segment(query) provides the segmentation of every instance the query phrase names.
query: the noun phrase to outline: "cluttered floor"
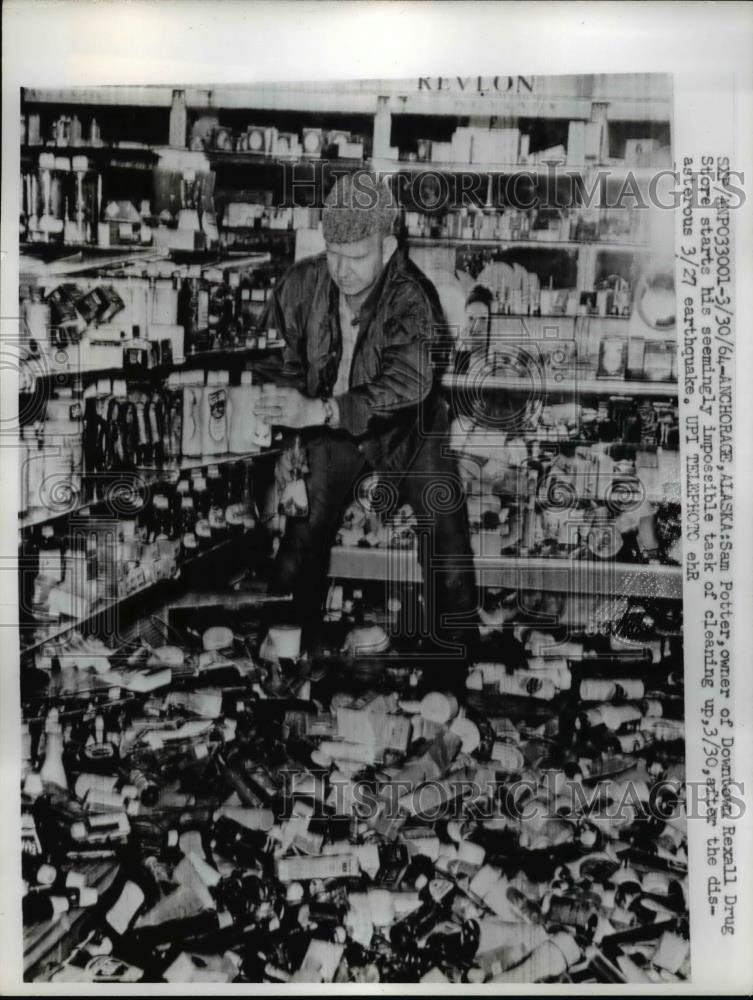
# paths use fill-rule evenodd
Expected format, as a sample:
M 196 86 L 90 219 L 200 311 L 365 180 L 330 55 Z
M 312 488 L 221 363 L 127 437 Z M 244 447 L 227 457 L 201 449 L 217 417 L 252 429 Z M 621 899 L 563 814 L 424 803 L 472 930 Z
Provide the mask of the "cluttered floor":
M 180 606 L 145 623 L 117 647 L 72 632 L 56 658 L 25 681 L 23 776 L 24 949 L 27 980 L 55 982 L 364 983 L 672 983 L 689 976 L 681 627 L 668 610 L 625 601 L 610 634 L 557 634 L 505 613 L 502 598 L 489 611 L 473 667 L 455 692 L 434 689 L 431 660 L 400 640 L 394 600 L 387 613 L 364 608 L 360 591 L 348 596 L 323 625 L 321 648 L 310 658 L 282 604 L 250 600 L 235 605 Z M 664 638 L 642 645 L 634 623 L 647 621 Z

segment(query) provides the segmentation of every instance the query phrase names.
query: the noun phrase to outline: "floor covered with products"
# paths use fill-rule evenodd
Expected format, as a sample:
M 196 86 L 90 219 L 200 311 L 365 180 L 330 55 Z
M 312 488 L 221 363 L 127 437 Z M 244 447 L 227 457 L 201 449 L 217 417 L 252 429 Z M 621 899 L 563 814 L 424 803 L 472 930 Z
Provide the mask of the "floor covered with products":
M 511 611 L 513 593 L 487 594 L 482 638 L 466 680 L 453 692 L 433 689 L 431 660 L 400 638 L 401 601 L 366 603 L 363 590 L 346 587 L 314 657 L 308 656 L 284 603 L 253 595 L 185 600 L 145 620 L 117 646 L 72 631 L 50 663 L 39 662 L 24 679 L 23 825 L 24 947 L 27 980 L 56 982 L 357 983 L 673 983 L 689 976 L 681 624 L 668 601 L 619 601 L 609 631 L 560 634 Z

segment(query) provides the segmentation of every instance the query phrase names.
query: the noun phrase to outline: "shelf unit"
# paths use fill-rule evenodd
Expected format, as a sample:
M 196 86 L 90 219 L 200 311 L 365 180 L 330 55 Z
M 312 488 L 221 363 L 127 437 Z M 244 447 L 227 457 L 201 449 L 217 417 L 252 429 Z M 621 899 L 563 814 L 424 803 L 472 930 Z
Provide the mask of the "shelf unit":
M 56 156 L 63 157 L 85 156 L 98 163 L 116 163 L 120 166 L 132 169 L 151 169 L 160 156 L 152 147 L 139 144 L 102 145 L 94 146 L 85 144 L 58 146 L 45 143 L 37 145 L 21 145 L 21 162 L 28 161 L 44 153 L 51 153 Z
M 163 577 L 115 598 L 102 600 L 86 614 L 79 618 L 69 618 L 64 621 L 48 625 L 26 626 L 27 637 L 25 643 L 22 637 L 21 656 L 27 656 L 45 644 L 61 638 L 70 631 L 90 626 L 97 620 L 108 619 L 110 624 L 116 623 L 119 611 L 126 602 L 135 605 L 143 600 L 146 595 L 158 587 L 167 585 L 180 579 L 182 574 L 203 567 L 221 555 L 238 549 L 240 538 L 227 538 L 221 542 L 199 553 L 191 559 L 178 563 L 176 576 L 169 578 Z
M 424 78 L 413 80 L 210 87 L 113 87 L 24 91 L 22 105 L 30 111 L 91 108 L 101 120 L 119 108 L 141 107 L 167 124 L 167 113 L 183 102 L 190 117 L 227 115 L 253 123 L 255 112 L 265 122 L 277 111 L 289 123 L 293 113 L 305 120 L 357 116 L 370 125 L 370 158 L 326 161 L 310 157 L 283 158 L 208 148 L 202 152 L 155 146 L 152 170 L 164 159 L 203 158 L 218 179 L 232 177 L 231 187 L 239 190 L 243 170 L 243 189 L 269 188 L 271 174 L 295 166 L 305 172 L 355 169 L 362 166 L 410 177 L 424 171 L 450 175 L 471 171 L 492 176 L 530 174 L 535 178 L 550 173 L 551 164 L 520 162 L 465 163 L 408 161 L 397 154 L 393 141 L 407 115 L 433 122 L 438 134 L 462 123 L 519 124 L 527 130 L 537 121 L 554 132 L 570 119 L 604 125 L 599 156 L 588 162 L 558 162 L 557 173 L 590 181 L 601 171 L 608 173 L 608 183 L 622 183 L 629 174 L 642 186 L 661 168 L 632 165 L 610 154 L 610 122 L 637 136 L 645 123 L 648 131 L 668 129 L 671 118 L 671 79 L 635 74 L 631 88 L 609 76 L 512 78 Z M 532 589 L 596 588 L 595 593 L 681 598 L 681 568 L 651 564 L 620 564 L 536 558 L 476 556 L 474 563 L 480 583 Z M 457 253 L 490 250 L 567 256 L 576 262 L 575 292 L 591 289 L 600 253 L 620 266 L 620 254 L 636 261 L 638 271 L 654 258 L 657 247 L 630 239 L 535 239 L 514 240 L 408 237 L 408 248 L 422 267 L 427 255 L 446 253 L 445 264 L 457 259 Z M 576 371 L 544 386 L 549 396 L 630 397 L 671 401 L 679 394 L 676 383 L 596 378 Z M 401 579 L 419 580 L 420 572 L 413 552 L 335 548 L 331 553 L 330 574 L 345 578 L 383 578 L 394 570 Z M 442 383 L 450 392 L 499 393 L 531 390 L 527 382 L 491 372 L 472 379 L 446 375 Z M 291 259 L 295 230 L 228 228 L 227 234 L 284 248 L 283 258 Z M 121 145 L 91 150 L 96 163 L 150 162 L 147 151 Z M 632 323 L 629 317 L 606 317 L 610 324 L 617 318 L 628 334 Z M 569 316 L 536 317 L 536 319 L 571 320 Z M 529 317 L 508 316 L 499 318 L 525 322 Z M 30 147 L 26 152 L 32 156 L 46 147 Z M 198 355 L 185 364 L 205 363 Z
M 185 458 L 176 464 L 161 468 L 146 467 L 105 472 L 103 476 L 110 476 L 119 488 L 130 493 L 150 487 L 174 485 L 183 474 L 200 468 L 256 461 L 279 455 L 281 449 L 273 447 L 242 455 L 201 456 L 193 458 Z M 62 517 L 67 517 L 107 505 L 108 501 L 103 499 L 92 499 L 74 503 L 69 507 L 53 512 L 48 511 L 22 517 L 18 516 L 20 530 L 41 525 Z
M 655 564 L 633 564 L 559 558 L 484 556 L 477 555 L 472 558 L 478 584 L 485 587 L 527 590 L 550 590 L 562 593 L 586 592 L 608 596 L 617 595 L 671 599 L 682 599 L 682 569 L 678 566 Z M 416 554 L 413 550 L 356 548 L 339 546 L 332 549 L 329 566 L 329 576 L 335 578 L 391 581 L 397 580 L 403 583 L 420 583 L 422 578 Z
M 208 148 L 203 152 L 212 166 L 237 166 L 242 167 L 265 166 L 269 167 L 282 166 L 305 166 L 314 169 L 318 167 L 339 171 L 348 170 L 354 170 L 364 166 L 367 161 L 363 159 L 351 158 L 327 158 L 312 156 L 277 156 L 243 151 L 237 152 Z
M 581 377 L 556 374 L 551 379 L 533 387 L 547 395 L 633 396 L 669 399 L 678 397 L 678 388 L 676 383 L 595 378 L 590 372 Z M 462 393 L 471 393 L 501 391 L 531 392 L 532 383 L 513 376 L 501 376 L 479 370 L 472 377 L 447 374 L 443 376 L 442 383 L 445 388 Z
M 466 239 L 458 237 L 432 237 L 408 236 L 408 245 L 418 247 L 441 247 L 446 246 L 475 248 L 484 247 L 563 250 L 575 253 L 585 246 L 605 250 L 613 250 L 629 253 L 652 253 L 652 248 L 647 244 L 636 244 L 599 241 L 548 240 L 530 239 Z
M 84 362 L 73 366 L 63 365 L 33 373 L 36 380 L 53 379 L 57 381 L 70 377 L 118 377 L 135 384 L 149 383 L 163 379 L 172 373 L 190 370 L 196 367 L 222 365 L 229 365 L 239 361 L 255 362 L 275 354 L 285 346 L 280 342 L 261 348 L 242 347 L 217 349 L 189 353 L 181 363 L 162 364 L 146 369 L 134 369 L 126 371 L 122 368 L 92 366 L 88 368 Z M 29 361 L 36 361 L 32 356 Z
M 648 88 L 636 87 L 630 99 L 610 90 L 609 77 L 573 78 L 540 78 L 537 84 L 500 93 L 498 78 L 453 83 L 443 88 L 442 80 L 373 81 L 355 86 L 338 83 L 181 89 L 180 98 L 192 115 L 247 111 L 249 122 L 257 111 L 366 116 L 372 127 L 372 158 L 365 160 L 278 159 L 247 153 L 129 145 L 23 148 L 20 158 L 28 167 L 39 153 L 52 152 L 61 157 L 87 156 L 97 169 L 129 174 L 142 185 L 168 162 L 204 160 L 217 181 L 230 186 L 245 172 L 249 189 L 277 182 L 271 176 L 293 166 L 306 176 L 367 167 L 411 176 L 423 171 L 540 175 L 550 171 L 546 163 L 413 163 L 390 155 L 392 126 L 403 115 L 514 121 L 552 118 L 607 122 L 607 113 L 617 120 L 659 123 L 670 118 L 669 82 L 660 100 L 652 100 Z M 551 592 L 563 600 L 572 594 L 585 599 L 570 602 L 554 625 L 581 628 L 594 606 L 626 598 L 677 602 L 682 596 L 682 567 L 673 565 L 476 554 L 471 560 L 479 587 L 520 592 L 518 608 L 524 610 L 529 592 Z M 113 636 L 130 616 L 141 621 L 160 597 L 195 607 L 199 602 L 184 582 L 196 573 L 203 585 L 212 582 L 212 566 L 237 557 L 248 536 L 234 536 L 180 564 L 181 581 L 162 578 L 115 599 L 103 600 L 83 617 L 23 631 L 22 657 L 27 664 L 47 643 L 59 641 L 74 630 Z M 414 254 L 445 250 L 448 263 L 461 251 L 498 250 L 561 254 L 577 260 L 577 291 L 591 287 L 599 254 L 628 255 L 645 265 L 655 248 L 634 241 L 541 239 L 511 240 L 409 237 L 408 248 Z M 25 90 L 22 101 L 27 108 L 89 107 L 104 115 L 111 109 L 136 108 L 168 114 L 176 105 L 176 89 L 171 87 L 97 87 L 85 89 Z M 334 547 L 330 555 L 329 576 L 343 580 L 420 584 L 423 578 L 415 551 Z M 63 959 L 72 939 L 82 937 L 90 918 L 87 910 L 77 910 L 54 923 L 24 929 L 24 956 L 27 979 L 42 975 L 52 961 Z M 540 387 L 550 396 L 629 396 L 669 400 L 677 397 L 677 384 L 596 378 L 592 374 L 572 372 Z M 54 247 L 38 243 L 22 249 L 39 258 L 74 251 L 82 259 L 59 262 L 59 278 L 121 261 L 162 258 L 150 248 Z M 197 457 L 165 469 L 134 469 L 116 475 L 145 487 L 166 482 L 200 466 L 267 460 L 279 452 L 274 447 L 255 454 Z M 261 352 L 249 348 L 194 353 L 182 363 L 133 374 L 133 380 L 164 378 L 170 371 L 248 360 L 282 347 L 280 343 Z M 274 250 L 278 260 L 292 260 L 295 230 L 232 227 L 224 232 L 244 245 Z M 474 377 L 446 376 L 442 385 L 452 393 L 530 392 L 531 385 L 516 378 L 492 373 Z M 643 184 L 655 170 L 601 160 L 597 163 L 561 164 L 560 172 L 590 179 L 601 169 L 609 170 L 615 183 L 629 171 Z M 70 510 L 21 520 L 22 529 L 107 506 L 105 500 L 78 504 Z M 515 699 L 484 694 L 470 694 L 469 704 L 487 715 L 490 698 L 501 716 L 515 710 Z M 115 875 L 109 862 L 91 862 L 87 881 L 104 891 Z M 49 372 L 49 377 L 116 374 L 113 369 L 77 368 Z M 575 336 L 577 317 L 555 315 L 532 318 L 572 321 Z M 183 261 L 201 264 L 202 254 L 185 251 Z M 631 321 L 626 317 L 607 317 L 620 320 L 627 333 Z M 507 316 L 500 319 L 527 321 L 531 316 Z M 536 441 L 542 435 L 532 431 L 525 440 Z
M 39 921 L 23 927 L 23 952 L 24 974 L 27 980 L 46 981 L 46 974 L 58 963 L 68 958 L 74 944 L 82 940 L 93 923 L 93 913 L 91 908 L 75 908 L 59 915 L 55 920 Z M 116 859 L 108 858 L 90 860 L 81 858 L 76 860 L 76 870 L 86 877 L 86 885 L 96 889 L 103 895 L 114 882 L 120 867 Z
M 670 80 L 633 74 L 633 98 L 624 98 L 624 78 L 617 86 L 609 75 L 586 77 L 449 78 L 301 84 L 291 84 L 176 88 L 171 86 L 31 89 L 22 91 L 22 107 L 41 114 L 47 109 L 90 108 L 105 116 L 109 109 L 132 108 L 175 110 L 180 104 L 191 117 L 209 116 L 214 119 L 247 111 L 252 122 L 254 111 L 265 117 L 277 112 L 289 123 L 291 114 L 318 121 L 331 115 L 335 126 L 338 116 L 359 116 L 370 129 L 371 156 L 364 160 L 338 158 L 327 160 L 307 156 L 276 158 L 262 154 L 215 149 L 183 150 L 187 155 L 206 159 L 213 169 L 226 167 L 265 168 L 295 165 L 341 171 L 367 165 L 377 170 L 398 173 L 471 171 L 492 174 L 544 174 L 551 170 L 551 162 L 505 162 L 475 163 L 411 161 L 395 156 L 391 141 L 394 128 L 406 115 L 436 120 L 528 122 L 576 120 L 604 125 L 601 156 L 592 161 L 557 164 L 563 174 L 589 176 L 602 169 L 624 179 L 628 171 L 642 184 L 655 170 L 609 156 L 608 122 L 669 123 L 671 111 Z M 180 147 L 140 148 L 136 142 L 116 145 L 60 147 L 63 156 L 75 151 L 97 158 L 158 159 L 161 154 L 180 155 Z M 24 147 L 29 153 L 49 148 L 38 145 Z

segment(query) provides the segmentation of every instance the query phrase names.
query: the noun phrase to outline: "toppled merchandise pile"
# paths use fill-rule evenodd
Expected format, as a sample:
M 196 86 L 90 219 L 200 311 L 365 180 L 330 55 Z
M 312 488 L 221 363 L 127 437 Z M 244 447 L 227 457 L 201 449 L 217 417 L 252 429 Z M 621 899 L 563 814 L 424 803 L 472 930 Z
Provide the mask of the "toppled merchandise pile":
M 431 672 L 386 659 L 370 690 L 357 690 L 346 657 L 312 661 L 297 655 L 300 637 L 295 628 L 270 628 L 259 650 L 220 625 L 204 631 L 200 650 L 134 642 L 117 651 L 75 635 L 53 668 L 43 695 L 27 698 L 23 777 L 25 932 L 31 936 L 50 921 L 69 920 L 79 931 L 63 964 L 35 969 L 39 980 L 117 982 L 675 982 L 689 975 L 681 665 L 676 644 L 621 663 L 597 642 L 571 644 L 548 659 L 540 631 L 524 630 L 503 645 L 500 631 L 487 638 L 486 660 L 470 673 L 464 706 L 452 694 L 431 690 Z M 568 672 L 571 680 L 534 696 L 513 678 L 536 660 L 547 660 L 550 674 Z M 97 865 L 107 867 L 110 876 L 93 887 L 86 876 Z

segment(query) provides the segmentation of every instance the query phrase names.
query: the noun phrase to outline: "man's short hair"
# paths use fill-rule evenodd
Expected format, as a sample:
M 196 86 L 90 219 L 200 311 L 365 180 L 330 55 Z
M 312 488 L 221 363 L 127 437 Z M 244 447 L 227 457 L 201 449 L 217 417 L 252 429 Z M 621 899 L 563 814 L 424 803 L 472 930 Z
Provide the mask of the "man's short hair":
M 386 182 L 370 171 L 361 170 L 339 177 L 326 197 L 322 217 L 322 229 L 325 242 L 329 244 L 340 244 L 356 242 L 378 232 L 383 238 L 393 234 L 398 214 L 394 196 Z

